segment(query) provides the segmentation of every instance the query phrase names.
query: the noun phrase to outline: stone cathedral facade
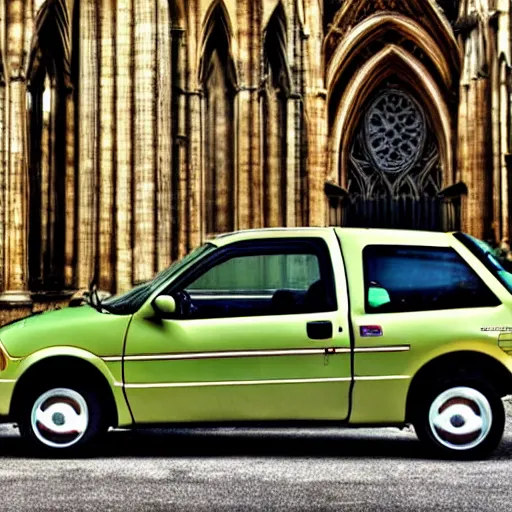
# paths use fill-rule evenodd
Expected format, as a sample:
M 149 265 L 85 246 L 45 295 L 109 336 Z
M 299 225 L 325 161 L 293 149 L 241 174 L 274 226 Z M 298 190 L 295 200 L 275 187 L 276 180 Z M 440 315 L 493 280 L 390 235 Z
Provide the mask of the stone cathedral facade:
M 482 238 L 499 240 L 510 235 L 511 97 L 511 2 L 501 0 L 0 0 L 0 321 L 63 304 L 96 275 L 100 288 L 115 293 L 148 279 L 212 235 L 238 229 L 277 226 L 330 225 L 404 227 L 415 229 L 462 229 Z

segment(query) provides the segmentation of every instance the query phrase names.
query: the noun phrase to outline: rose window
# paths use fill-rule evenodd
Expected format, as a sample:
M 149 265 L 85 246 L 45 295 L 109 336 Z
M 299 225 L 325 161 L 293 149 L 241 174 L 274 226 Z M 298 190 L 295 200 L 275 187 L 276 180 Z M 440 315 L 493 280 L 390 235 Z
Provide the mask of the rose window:
M 420 107 L 412 97 L 404 91 L 395 89 L 387 89 L 376 98 L 367 111 L 364 122 L 364 135 L 366 150 L 370 159 L 379 170 L 386 173 L 396 173 L 407 172 L 417 163 L 423 152 L 426 136 L 426 122 L 424 114 Z

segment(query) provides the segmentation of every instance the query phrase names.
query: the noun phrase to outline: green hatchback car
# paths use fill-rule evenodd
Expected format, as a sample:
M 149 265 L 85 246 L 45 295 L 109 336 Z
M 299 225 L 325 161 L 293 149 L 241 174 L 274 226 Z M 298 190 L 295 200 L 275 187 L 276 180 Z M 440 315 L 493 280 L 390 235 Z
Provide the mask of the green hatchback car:
M 463 233 L 435 233 L 377 229 L 303 228 L 250 230 L 221 236 L 202 246 L 154 278 L 121 295 L 102 300 L 92 292 L 86 304 L 30 317 L 0 328 L 0 415 L 5 422 L 17 422 L 22 434 L 37 447 L 58 453 L 82 449 L 112 426 L 125 428 L 170 425 L 277 424 L 281 425 L 414 426 L 419 438 L 436 452 L 453 457 L 480 457 L 492 451 L 501 440 L 506 420 L 502 398 L 512 392 L 512 277 L 486 244 Z

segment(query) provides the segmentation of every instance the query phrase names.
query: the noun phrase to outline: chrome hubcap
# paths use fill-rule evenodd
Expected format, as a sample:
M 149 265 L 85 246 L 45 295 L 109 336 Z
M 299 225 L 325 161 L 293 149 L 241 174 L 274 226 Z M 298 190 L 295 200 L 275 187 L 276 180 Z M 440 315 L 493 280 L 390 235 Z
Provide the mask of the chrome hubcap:
M 83 436 L 87 430 L 89 419 L 87 403 L 83 397 L 75 391 L 63 388 L 48 390 L 36 400 L 31 410 L 31 427 L 37 439 L 47 446 L 54 448 L 67 448 L 77 443 Z
M 431 405 L 429 412 L 429 424 L 434 437 L 444 446 L 453 450 L 469 450 L 479 445 L 488 435 L 492 425 L 492 413 L 490 404 L 486 397 L 477 390 L 467 387 L 456 387 L 445 391 L 438 396 Z

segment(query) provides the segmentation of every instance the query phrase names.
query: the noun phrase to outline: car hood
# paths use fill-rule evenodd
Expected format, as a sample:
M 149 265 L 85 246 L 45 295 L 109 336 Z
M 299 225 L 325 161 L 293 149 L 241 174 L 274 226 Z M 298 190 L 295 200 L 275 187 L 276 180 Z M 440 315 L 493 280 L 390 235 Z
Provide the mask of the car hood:
M 37 314 L 12 323 L 0 329 L 0 340 L 11 357 L 24 357 L 45 348 L 60 346 L 71 346 L 86 350 L 100 356 L 121 355 L 124 337 L 131 317 L 114 315 L 99 312 L 88 305 L 78 307 L 67 307 L 63 309 Z

